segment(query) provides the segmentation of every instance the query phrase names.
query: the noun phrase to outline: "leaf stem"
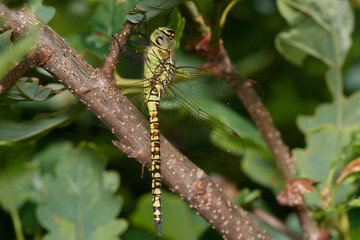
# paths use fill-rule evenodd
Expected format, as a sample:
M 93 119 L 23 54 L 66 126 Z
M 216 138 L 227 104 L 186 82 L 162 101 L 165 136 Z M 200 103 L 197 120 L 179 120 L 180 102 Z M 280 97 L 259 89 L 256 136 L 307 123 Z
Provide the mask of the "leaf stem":
M 220 28 L 223 28 L 224 25 L 228 14 L 230 11 L 240 0 L 233 0 L 228 4 L 223 12 L 222 17 L 221 15 L 219 26 L 220 24 Z
M 25 240 L 24 235 L 22 230 L 22 226 L 20 218 L 15 204 L 15 199 L 14 201 L 13 197 L 9 184 L 7 176 L 5 176 L 4 179 L 4 186 L 6 194 L 5 193 L 7 200 L 11 217 L 14 227 L 14 229 L 16 237 L 17 240 Z

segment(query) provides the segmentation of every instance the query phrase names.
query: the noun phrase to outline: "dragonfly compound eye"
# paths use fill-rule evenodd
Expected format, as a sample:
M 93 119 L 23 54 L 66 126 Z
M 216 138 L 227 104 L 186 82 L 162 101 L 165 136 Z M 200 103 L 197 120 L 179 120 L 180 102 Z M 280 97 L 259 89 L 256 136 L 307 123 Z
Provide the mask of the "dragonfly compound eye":
M 156 40 L 156 42 L 158 45 L 162 45 L 163 41 L 164 40 L 160 37 L 159 36 Z

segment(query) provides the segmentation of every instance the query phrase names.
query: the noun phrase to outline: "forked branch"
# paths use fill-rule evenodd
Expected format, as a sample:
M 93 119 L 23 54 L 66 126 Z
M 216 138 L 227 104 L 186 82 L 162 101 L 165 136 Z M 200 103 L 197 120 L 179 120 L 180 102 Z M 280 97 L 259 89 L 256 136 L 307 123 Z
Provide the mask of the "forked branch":
M 19 79 L 19 77 L 37 65 L 40 66 L 44 64 L 49 58 L 51 54 L 51 50 L 48 46 L 44 46 L 39 49 L 39 50 L 32 52 L 22 61 L 3 78 L 0 82 L 0 95 L 15 82 Z

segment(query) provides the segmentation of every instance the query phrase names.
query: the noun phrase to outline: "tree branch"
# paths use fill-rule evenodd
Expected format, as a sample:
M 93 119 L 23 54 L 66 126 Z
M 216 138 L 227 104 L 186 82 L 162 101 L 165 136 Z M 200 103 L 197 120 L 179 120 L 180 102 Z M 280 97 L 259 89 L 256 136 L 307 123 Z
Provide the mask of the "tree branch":
M 103 65 L 102 69 L 94 69 L 67 43 L 49 27 L 42 22 L 26 7 L 19 10 L 12 10 L 0 3 L 0 16 L 6 21 L 5 25 L 21 35 L 25 33 L 35 25 L 39 35 L 38 44 L 42 46 L 48 46 L 52 48 L 51 58 L 42 67 L 58 79 L 76 97 L 88 107 L 111 131 L 119 139 L 114 143 L 127 154 L 149 168 L 150 164 L 150 145 L 148 128 L 149 124 L 142 115 L 115 87 L 114 80 L 110 78 L 112 65 Z M 224 239 L 270 239 L 266 232 L 257 222 L 225 195 L 209 178 L 202 170 L 197 167 L 184 156 L 162 136 L 162 170 L 164 182 L 193 208 L 198 212 L 221 234 Z M 129 33 L 128 28 L 130 23 L 126 22 L 119 37 L 120 42 L 127 38 Z M 144 119 L 140 123 L 132 119 Z M 108 62 L 113 62 L 118 61 L 114 59 Z M 109 58 L 115 58 L 114 54 Z
M 51 54 L 51 50 L 48 46 L 43 46 L 38 50 L 34 52 L 32 52 L 22 61 L 3 78 L 0 83 L 0 95 L 15 82 L 17 81 L 19 77 L 35 66 L 38 65 L 40 66 L 44 64 L 49 58 Z

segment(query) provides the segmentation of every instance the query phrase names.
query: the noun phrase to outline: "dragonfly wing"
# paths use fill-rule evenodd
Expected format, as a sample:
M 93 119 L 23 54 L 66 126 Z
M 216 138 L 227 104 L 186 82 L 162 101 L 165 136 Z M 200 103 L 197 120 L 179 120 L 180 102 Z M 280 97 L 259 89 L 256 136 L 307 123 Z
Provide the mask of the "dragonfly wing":
M 198 107 L 215 108 L 215 107 L 212 103 L 208 101 L 209 99 L 213 100 L 216 99 L 221 101 L 226 102 L 227 106 L 233 109 L 238 109 L 243 107 L 242 103 L 236 98 L 233 90 L 226 81 L 225 78 L 230 76 L 221 76 L 214 74 L 209 71 L 203 70 L 198 68 L 190 67 L 178 67 L 175 72 L 173 82 L 179 88 L 189 96 L 200 106 Z
M 208 127 L 211 131 L 211 136 L 210 134 L 211 141 L 224 150 L 229 153 L 239 156 L 238 160 L 244 156 L 245 152 L 245 146 L 242 140 L 236 131 L 198 106 L 197 101 L 196 101 L 189 97 L 187 93 L 183 91 L 183 89 L 179 88 L 175 85 L 172 85 L 167 88 L 167 94 L 169 98 L 173 101 L 181 104 L 183 109 L 184 109 L 191 115 L 198 119 L 201 119 Z M 228 160 L 227 158 L 218 159 L 216 160 L 227 161 L 234 161 L 233 158 L 228 158 L 232 160 Z M 218 109 L 216 111 L 223 111 Z

